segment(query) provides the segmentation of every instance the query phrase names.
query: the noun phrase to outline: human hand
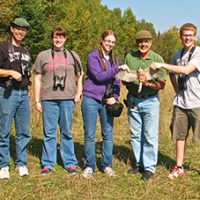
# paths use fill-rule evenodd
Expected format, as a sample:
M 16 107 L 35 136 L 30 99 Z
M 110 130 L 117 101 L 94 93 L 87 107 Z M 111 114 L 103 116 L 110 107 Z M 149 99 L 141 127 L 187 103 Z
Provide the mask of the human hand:
M 147 76 L 145 71 L 144 70 L 140 68 L 140 69 L 137 70 L 137 72 L 138 80 L 142 83 L 147 82 Z
M 12 77 L 13 78 L 17 81 L 21 81 L 22 80 L 22 76 L 21 73 L 18 72 L 14 70 L 13 71 L 12 69 L 10 74 Z
M 120 65 L 118 68 L 121 70 L 125 70 L 129 72 L 130 71 L 129 67 L 125 64 L 124 65 Z
M 107 105 L 111 105 L 115 103 L 116 103 L 116 99 L 113 97 L 106 99 L 106 103 Z
M 35 105 L 35 109 L 40 112 L 42 113 L 43 111 L 42 107 L 41 102 L 36 102 Z
M 78 103 L 81 99 L 82 94 L 76 94 L 74 100 L 75 103 Z
M 157 69 L 159 69 L 163 67 L 163 63 L 159 63 L 153 62 L 152 64 L 151 62 L 150 69 L 151 69 L 155 71 Z

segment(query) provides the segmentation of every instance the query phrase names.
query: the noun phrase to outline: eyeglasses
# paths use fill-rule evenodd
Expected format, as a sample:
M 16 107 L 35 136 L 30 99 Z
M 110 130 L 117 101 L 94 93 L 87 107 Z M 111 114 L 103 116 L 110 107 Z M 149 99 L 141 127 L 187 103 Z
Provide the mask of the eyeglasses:
M 183 34 L 182 37 L 184 38 L 191 37 L 189 38 L 196 36 L 192 34 Z
M 105 40 L 104 40 L 106 43 L 115 44 L 116 42 L 117 41 Z
M 66 38 L 62 35 L 56 35 L 58 36 L 53 36 L 53 39 L 64 39 Z

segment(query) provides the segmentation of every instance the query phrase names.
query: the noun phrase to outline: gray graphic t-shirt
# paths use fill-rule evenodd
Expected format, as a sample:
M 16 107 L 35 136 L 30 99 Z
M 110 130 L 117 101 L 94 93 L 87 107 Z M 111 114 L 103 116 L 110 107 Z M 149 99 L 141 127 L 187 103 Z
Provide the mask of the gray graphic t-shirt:
M 63 51 L 56 51 L 54 52 L 54 56 L 52 56 L 52 51 L 53 50 L 49 49 L 39 53 L 34 64 L 34 72 L 42 74 L 42 79 L 41 98 L 42 100 L 63 99 L 74 99 L 76 92 L 77 88 L 76 81 L 76 77 L 74 69 L 74 60 L 69 52 L 66 49 L 66 53 L 65 55 Z M 55 85 L 55 76 L 59 77 L 60 81 L 63 77 L 65 80 L 64 85 L 66 86 L 62 89 L 61 87 L 54 87 Z M 80 60 L 78 55 L 74 52 L 72 52 L 75 57 L 80 64 Z M 62 80 L 60 83 L 63 84 Z

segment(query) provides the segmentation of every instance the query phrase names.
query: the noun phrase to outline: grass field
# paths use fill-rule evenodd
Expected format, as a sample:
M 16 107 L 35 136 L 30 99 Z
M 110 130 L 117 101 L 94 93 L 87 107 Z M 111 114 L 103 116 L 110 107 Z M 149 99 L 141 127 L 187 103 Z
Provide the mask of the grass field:
M 55 172 L 48 176 L 41 176 L 40 161 L 42 146 L 42 137 L 43 139 L 41 116 L 32 109 L 31 131 L 32 135 L 28 150 L 28 156 L 30 173 L 29 177 L 20 178 L 14 168 L 14 130 L 11 139 L 11 153 L 10 180 L 0 180 L 0 199 L 4 200 L 19 199 L 23 199 L 32 200 L 37 199 L 44 200 L 42 199 L 91 200 L 126 200 L 130 199 L 153 200 L 187 200 L 196 200 L 200 199 L 200 151 L 199 146 L 191 144 L 191 135 L 188 141 L 187 155 L 185 160 L 186 164 L 186 176 L 175 180 L 171 180 L 167 177 L 169 169 L 175 162 L 175 144 L 170 140 L 169 123 L 171 118 L 173 93 L 169 80 L 165 89 L 160 92 L 161 105 L 160 120 L 159 147 L 159 157 L 157 170 L 153 178 L 146 182 L 142 181 L 139 175 L 130 175 L 126 172 L 134 162 L 132 152 L 129 144 L 130 134 L 127 119 L 126 110 L 125 108 L 121 117 L 115 119 L 114 136 L 113 168 L 118 176 L 114 178 L 109 178 L 98 169 L 93 177 L 89 180 L 83 179 L 81 175 L 82 171 L 82 161 L 84 152 L 82 119 L 80 109 L 80 105 L 77 106 L 74 114 L 73 131 L 76 153 L 79 163 L 77 176 L 70 176 L 63 168 L 59 155 L 58 156 L 58 163 L 55 168 Z M 101 145 L 100 128 L 98 124 L 97 133 L 97 143 L 96 147 L 97 161 L 97 166 L 99 166 L 101 155 Z M 126 94 L 126 90 L 122 88 L 122 99 Z M 59 149 L 59 135 L 58 137 L 58 151 Z

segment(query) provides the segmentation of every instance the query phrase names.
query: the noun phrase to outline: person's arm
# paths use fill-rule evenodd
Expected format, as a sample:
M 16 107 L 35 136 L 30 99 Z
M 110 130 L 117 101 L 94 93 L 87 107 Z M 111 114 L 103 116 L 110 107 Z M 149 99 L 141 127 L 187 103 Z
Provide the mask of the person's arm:
M 79 72 L 78 76 L 77 85 L 77 90 L 74 100 L 75 103 L 78 103 L 80 101 L 82 94 L 83 86 L 82 86 L 83 72 L 80 74 Z
M 8 69 L 0 69 L 0 77 L 7 77 L 11 76 L 13 78 L 17 81 L 21 81 L 22 80 L 22 76 L 21 73 L 18 72 L 14 70 Z
M 102 83 L 108 80 L 114 76 L 119 70 L 118 66 L 117 65 L 112 67 L 111 68 L 109 71 L 107 70 L 104 71 L 102 68 L 102 62 L 98 56 L 98 55 L 95 54 L 95 52 L 93 52 L 89 54 L 87 61 L 87 65 L 89 72 L 93 79 L 94 79 L 100 83 Z
M 42 107 L 40 97 L 41 93 L 42 79 L 42 74 L 37 73 L 35 74 L 34 83 L 34 93 L 35 105 L 35 109 L 40 112 L 42 112 Z
M 174 65 L 163 63 L 159 63 L 153 62 L 155 63 L 152 63 L 150 67 L 154 70 L 162 68 L 164 68 L 172 72 L 180 74 L 187 75 L 191 73 L 196 70 L 196 68 L 194 64 L 190 63 L 188 63 L 188 64 L 184 66 Z

